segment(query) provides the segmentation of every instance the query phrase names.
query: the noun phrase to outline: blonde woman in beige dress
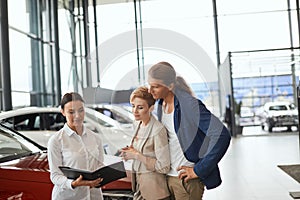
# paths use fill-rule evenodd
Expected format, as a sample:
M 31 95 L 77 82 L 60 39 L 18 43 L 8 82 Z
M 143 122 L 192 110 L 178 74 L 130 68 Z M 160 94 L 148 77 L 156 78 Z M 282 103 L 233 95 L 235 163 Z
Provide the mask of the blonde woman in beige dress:
M 165 200 L 169 199 L 169 192 L 167 187 L 166 176 L 170 169 L 170 155 L 168 143 L 168 137 L 166 128 L 151 114 L 154 108 L 155 101 L 149 92 L 147 87 L 140 87 L 133 91 L 130 97 L 130 102 L 132 105 L 132 109 L 135 119 L 134 125 L 135 129 L 135 135 L 132 140 L 130 147 L 123 148 L 121 155 L 124 160 L 133 160 L 132 169 L 133 167 L 133 180 L 132 184 L 134 193 L 134 200 Z

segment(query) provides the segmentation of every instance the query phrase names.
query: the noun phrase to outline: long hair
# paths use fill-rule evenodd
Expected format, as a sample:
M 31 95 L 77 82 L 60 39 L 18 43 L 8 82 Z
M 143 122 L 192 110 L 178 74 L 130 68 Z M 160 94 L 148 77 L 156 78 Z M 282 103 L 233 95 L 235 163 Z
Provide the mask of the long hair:
M 175 87 L 175 89 L 180 89 L 185 91 L 194 96 L 195 96 L 194 93 L 183 77 L 179 76 L 176 75 L 176 72 L 172 65 L 169 63 L 164 61 L 156 64 L 151 67 L 148 72 L 148 77 L 150 77 L 157 80 L 161 80 L 166 86 L 170 86 L 173 83 Z

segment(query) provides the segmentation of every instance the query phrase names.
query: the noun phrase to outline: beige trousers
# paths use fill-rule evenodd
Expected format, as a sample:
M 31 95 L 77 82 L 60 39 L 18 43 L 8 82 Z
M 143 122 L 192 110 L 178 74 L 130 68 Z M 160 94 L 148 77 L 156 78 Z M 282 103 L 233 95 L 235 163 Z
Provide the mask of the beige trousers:
M 167 176 L 167 181 L 169 190 L 171 194 L 171 200 L 202 200 L 203 195 L 204 191 L 204 184 L 198 179 L 194 179 L 190 180 L 186 183 L 177 177 L 171 176 Z

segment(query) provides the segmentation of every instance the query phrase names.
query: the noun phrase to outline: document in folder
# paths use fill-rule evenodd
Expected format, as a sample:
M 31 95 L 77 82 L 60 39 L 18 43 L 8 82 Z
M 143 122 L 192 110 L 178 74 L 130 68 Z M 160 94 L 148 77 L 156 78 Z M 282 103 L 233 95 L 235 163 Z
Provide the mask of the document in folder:
M 101 182 L 99 187 L 111 182 L 127 176 L 126 173 L 123 161 L 121 161 L 107 166 L 105 166 L 93 172 L 77 169 L 72 168 L 63 166 L 59 166 L 59 167 L 66 177 L 70 179 L 76 179 L 81 175 L 82 175 L 84 180 L 92 180 L 96 179 L 100 177 L 103 178 L 102 182 Z

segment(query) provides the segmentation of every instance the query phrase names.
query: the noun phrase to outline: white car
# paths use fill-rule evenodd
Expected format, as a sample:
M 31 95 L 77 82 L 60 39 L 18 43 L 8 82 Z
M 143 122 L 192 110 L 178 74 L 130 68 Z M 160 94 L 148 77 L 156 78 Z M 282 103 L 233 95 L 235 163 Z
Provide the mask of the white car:
M 7 126 L 20 132 L 40 145 L 47 148 L 47 143 L 52 134 L 62 128 L 65 122 L 65 117 L 61 113 L 59 107 L 28 107 L 4 112 L 0 113 L 0 122 Z M 109 117 L 102 114 L 92 109 L 85 107 L 85 125 L 94 132 L 99 133 L 102 139 L 104 150 L 106 154 L 110 155 L 114 155 L 118 154 L 118 150 L 123 147 L 130 144 L 134 132 L 130 129 L 124 129 L 120 123 L 114 120 Z
M 126 128 L 132 129 L 132 125 L 134 120 L 134 116 L 131 111 L 130 111 L 126 109 L 121 105 L 115 104 L 87 104 L 86 106 L 95 110 L 117 121 L 121 124 L 122 128 L 128 129 Z
M 278 101 L 280 102 L 269 102 L 264 105 L 264 110 L 262 114 L 261 122 L 261 126 L 263 130 L 264 130 L 266 126 L 268 131 L 271 132 L 274 127 L 287 127 L 287 131 L 291 131 L 291 127 L 294 126 L 298 127 L 298 111 L 293 103 L 282 101 Z

